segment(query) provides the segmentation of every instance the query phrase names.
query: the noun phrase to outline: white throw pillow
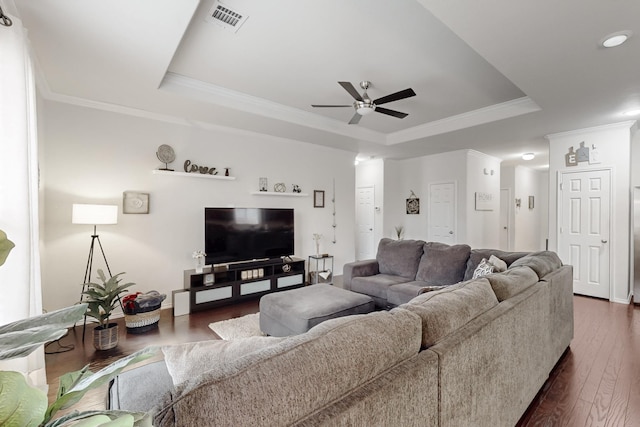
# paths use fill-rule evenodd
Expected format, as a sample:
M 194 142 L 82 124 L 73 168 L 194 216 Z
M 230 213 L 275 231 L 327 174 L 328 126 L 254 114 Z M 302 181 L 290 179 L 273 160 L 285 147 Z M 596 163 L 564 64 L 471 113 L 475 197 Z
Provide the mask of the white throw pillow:
M 493 272 L 503 272 L 507 270 L 507 266 L 506 262 L 499 258 L 494 255 L 491 255 L 488 261 L 491 264 L 495 267 Z
M 472 278 L 474 279 L 485 276 L 494 272 L 495 266 L 492 264 L 488 262 L 486 258 L 483 258 L 479 264 L 474 271 L 473 277 Z

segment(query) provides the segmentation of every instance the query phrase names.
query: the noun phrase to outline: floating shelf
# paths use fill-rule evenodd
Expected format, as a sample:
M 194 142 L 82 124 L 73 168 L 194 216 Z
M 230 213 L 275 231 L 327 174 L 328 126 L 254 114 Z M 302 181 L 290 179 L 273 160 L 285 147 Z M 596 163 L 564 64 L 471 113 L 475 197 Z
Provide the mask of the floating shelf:
M 279 196 L 300 197 L 306 197 L 310 194 L 306 193 L 302 193 L 284 192 L 262 191 L 251 192 L 252 195 L 269 196 Z
M 157 170 L 152 170 L 153 174 L 163 175 L 178 176 L 185 177 L 206 178 L 210 179 L 227 180 L 234 180 L 237 178 L 230 176 L 218 175 L 214 175 L 195 173 L 177 172 L 173 171 Z

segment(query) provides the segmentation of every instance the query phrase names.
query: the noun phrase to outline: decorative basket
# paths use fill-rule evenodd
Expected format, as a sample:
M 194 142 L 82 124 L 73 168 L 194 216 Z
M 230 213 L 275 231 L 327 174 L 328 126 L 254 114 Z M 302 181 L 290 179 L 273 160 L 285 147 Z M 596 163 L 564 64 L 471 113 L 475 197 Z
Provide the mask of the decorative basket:
M 160 311 L 161 303 L 164 297 L 156 304 L 142 308 L 134 298 L 138 295 L 132 295 L 127 297 L 123 300 L 125 323 L 128 333 L 143 333 L 156 328 L 160 319 Z

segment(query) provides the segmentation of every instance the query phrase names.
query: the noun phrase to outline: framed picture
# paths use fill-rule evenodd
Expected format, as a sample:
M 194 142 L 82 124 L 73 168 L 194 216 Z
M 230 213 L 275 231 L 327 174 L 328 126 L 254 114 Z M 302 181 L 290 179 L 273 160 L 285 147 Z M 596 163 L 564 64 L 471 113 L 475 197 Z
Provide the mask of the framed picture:
M 325 192 L 322 190 L 314 190 L 314 208 L 324 208 L 325 204 Z
M 493 194 L 484 192 L 475 192 L 475 211 L 493 211 Z
M 149 193 L 145 193 L 129 191 L 125 191 L 123 194 L 123 214 L 149 214 Z
M 528 205 L 529 209 L 534 209 L 534 196 L 529 196 L 528 199 Z
M 416 197 L 411 197 L 407 199 L 406 200 L 406 214 L 419 214 L 420 212 L 420 199 Z

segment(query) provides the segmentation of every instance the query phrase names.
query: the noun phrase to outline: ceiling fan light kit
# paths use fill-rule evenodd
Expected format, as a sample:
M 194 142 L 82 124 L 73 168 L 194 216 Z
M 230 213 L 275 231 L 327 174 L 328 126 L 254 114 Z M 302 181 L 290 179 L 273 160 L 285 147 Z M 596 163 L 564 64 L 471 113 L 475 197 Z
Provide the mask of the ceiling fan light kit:
M 379 113 L 402 119 L 409 114 L 377 106 L 379 105 L 411 97 L 416 95 L 414 91 L 410 88 L 373 100 L 368 97 L 367 90 L 371 84 L 369 81 L 361 81 L 360 86 L 364 91 L 361 96 L 351 82 L 338 82 L 355 100 L 352 105 L 312 105 L 312 107 L 317 108 L 353 107 L 355 110 L 355 114 L 349 122 L 349 124 L 357 124 L 362 116 L 368 115 L 375 111 Z

